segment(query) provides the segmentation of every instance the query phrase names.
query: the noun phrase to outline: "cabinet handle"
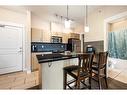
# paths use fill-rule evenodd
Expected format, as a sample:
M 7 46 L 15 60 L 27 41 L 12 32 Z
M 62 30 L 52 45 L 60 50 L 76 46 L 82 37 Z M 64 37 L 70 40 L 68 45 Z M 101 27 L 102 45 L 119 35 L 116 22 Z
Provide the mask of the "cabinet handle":
M 48 67 L 51 67 L 52 63 L 53 62 L 49 62 L 48 65 Z

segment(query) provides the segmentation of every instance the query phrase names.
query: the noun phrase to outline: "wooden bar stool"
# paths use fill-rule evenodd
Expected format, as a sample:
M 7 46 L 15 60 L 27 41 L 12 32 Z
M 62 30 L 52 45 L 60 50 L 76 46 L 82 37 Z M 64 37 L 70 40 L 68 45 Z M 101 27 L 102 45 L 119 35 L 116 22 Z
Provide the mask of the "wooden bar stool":
M 74 65 L 68 66 L 63 68 L 63 74 L 64 72 L 63 76 L 64 74 L 63 79 L 64 77 L 63 81 L 64 79 L 63 83 L 63 87 L 65 90 L 68 86 L 70 89 L 80 89 L 80 88 L 82 89 L 80 84 L 82 83 L 86 87 L 90 89 L 91 89 L 91 85 L 92 71 L 93 54 L 89 54 L 85 53 L 87 54 L 79 54 L 78 57 L 78 65 Z M 71 76 L 72 78 L 73 76 L 73 80 L 69 81 L 67 81 L 67 75 Z M 86 85 L 85 80 L 87 77 L 89 80 L 89 85 Z M 75 84 L 74 87 L 70 86 L 72 83 Z
M 107 72 L 106 71 L 107 67 L 106 69 L 107 65 L 106 67 L 107 63 L 107 60 L 108 52 L 100 52 L 96 54 L 95 55 L 95 56 L 97 60 L 97 62 L 93 62 L 92 69 L 92 73 L 94 73 L 94 76 L 91 78 L 97 81 L 99 86 L 99 89 L 103 88 L 102 87 L 101 82 L 103 78 L 105 80 L 106 88 L 108 88 L 107 77 Z

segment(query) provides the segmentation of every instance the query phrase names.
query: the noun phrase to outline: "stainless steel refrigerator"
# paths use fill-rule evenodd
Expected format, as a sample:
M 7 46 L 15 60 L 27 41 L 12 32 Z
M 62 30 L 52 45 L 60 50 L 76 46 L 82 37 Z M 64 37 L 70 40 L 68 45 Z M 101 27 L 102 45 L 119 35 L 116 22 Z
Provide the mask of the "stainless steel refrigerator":
M 81 53 L 81 40 L 74 38 L 70 38 L 68 39 L 67 50 L 69 51 L 77 53 Z

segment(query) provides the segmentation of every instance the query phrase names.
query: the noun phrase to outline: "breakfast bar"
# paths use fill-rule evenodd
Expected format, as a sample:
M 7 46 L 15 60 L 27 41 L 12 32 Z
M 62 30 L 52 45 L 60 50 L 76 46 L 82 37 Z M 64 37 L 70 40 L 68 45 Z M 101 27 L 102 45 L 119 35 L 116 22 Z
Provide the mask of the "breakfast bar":
M 51 54 L 37 55 L 37 58 L 41 68 L 41 75 L 42 89 L 63 89 L 63 67 L 71 65 L 75 65 L 78 64 L 78 59 L 76 54 L 72 55 L 74 54 L 68 55 L 62 54 L 56 53 L 58 54 Z

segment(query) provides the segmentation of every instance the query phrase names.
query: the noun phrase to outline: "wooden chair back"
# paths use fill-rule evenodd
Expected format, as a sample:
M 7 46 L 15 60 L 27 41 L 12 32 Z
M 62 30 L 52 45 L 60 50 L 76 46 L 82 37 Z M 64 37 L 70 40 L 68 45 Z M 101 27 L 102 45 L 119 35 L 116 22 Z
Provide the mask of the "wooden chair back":
M 93 56 L 93 54 L 89 53 L 86 53 L 78 55 L 79 62 L 78 66 L 80 67 L 78 71 L 78 73 L 83 72 L 87 72 L 85 71 L 91 72 L 92 68 Z
M 99 69 L 106 68 L 107 61 L 108 53 L 109 52 L 99 52 L 98 67 Z

